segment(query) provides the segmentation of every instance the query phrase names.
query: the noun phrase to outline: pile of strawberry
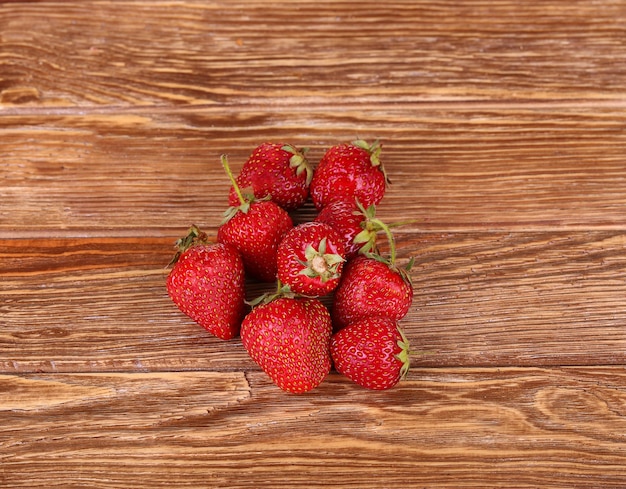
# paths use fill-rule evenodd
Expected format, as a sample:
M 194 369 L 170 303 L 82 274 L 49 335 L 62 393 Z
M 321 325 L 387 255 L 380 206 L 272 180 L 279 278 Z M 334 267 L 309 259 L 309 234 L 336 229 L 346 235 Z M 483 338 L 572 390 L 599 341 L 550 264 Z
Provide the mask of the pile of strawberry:
M 230 206 L 217 233 L 217 243 L 209 242 L 207 236 L 194 225 L 186 237 L 177 241 L 177 252 L 167 279 L 168 294 L 180 310 L 217 337 L 226 340 L 239 336 L 250 357 L 268 374 L 276 385 L 289 392 L 302 393 L 317 387 L 329 373 L 332 367 L 358 384 L 368 388 L 381 390 L 393 387 L 407 373 L 410 363 L 408 342 L 397 323 L 407 314 L 413 299 L 413 290 L 408 272 L 411 262 L 404 268 L 397 267 L 394 238 L 388 226 L 375 217 L 375 207 L 383 198 L 388 180 L 380 160 L 381 145 L 358 140 L 351 143 L 339 144 L 328 149 L 314 171 L 306 159 L 306 149 L 300 150 L 289 144 L 266 143 L 256 148 L 235 179 L 224 155 L 221 162 L 232 183 L 228 198 Z M 245 300 L 245 277 L 277 284 L 276 293 L 265 295 L 250 303 Z M 295 225 L 289 213 L 302 206 L 310 198 L 319 212 L 313 221 Z M 388 257 L 380 255 L 375 238 L 384 231 L 388 244 Z M 331 298 L 330 308 L 319 298 L 324 296 Z

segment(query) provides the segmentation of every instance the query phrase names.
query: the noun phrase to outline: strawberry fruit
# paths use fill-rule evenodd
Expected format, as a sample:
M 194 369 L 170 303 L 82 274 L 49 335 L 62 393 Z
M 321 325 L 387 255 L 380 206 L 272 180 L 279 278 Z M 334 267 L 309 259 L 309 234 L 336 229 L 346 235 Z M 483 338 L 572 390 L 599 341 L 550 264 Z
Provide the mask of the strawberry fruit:
M 345 249 L 345 259 L 349 260 L 358 254 L 368 252 L 374 250 L 376 246 L 376 239 L 377 233 L 381 228 L 375 219 L 375 206 L 371 205 L 366 209 L 358 202 L 336 201 L 329 204 L 320 211 L 315 219 L 318 222 L 323 222 L 329 225 L 343 237 Z
M 215 336 L 225 340 L 233 338 L 239 334 L 241 321 L 245 312 L 244 269 L 242 259 L 235 248 L 226 244 L 209 244 L 206 235 L 193 226 L 187 237 L 177 241 L 178 251 L 173 261 L 173 267 L 167 277 L 166 285 L 169 296 L 180 310 Z
M 407 314 L 413 299 L 413 290 L 409 275 L 412 259 L 406 268 L 396 266 L 395 242 L 389 227 L 375 217 L 376 206 L 383 198 L 388 180 L 380 160 L 381 144 L 357 140 L 351 143 L 336 145 L 327 150 L 314 173 L 305 158 L 306 150 L 282 143 L 263 143 L 254 150 L 235 179 L 224 154 L 220 160 L 231 182 L 228 198 L 230 206 L 217 232 L 217 243 L 210 243 L 205 235 L 194 225 L 187 236 L 177 241 L 178 250 L 167 278 L 167 293 L 180 310 L 217 337 L 227 340 L 239 335 L 247 352 L 276 385 L 287 392 L 304 393 L 316 388 L 329 373 L 334 363 L 337 370 L 361 386 L 378 390 L 389 389 L 407 374 L 410 362 L 409 344 L 397 323 Z M 278 283 L 278 292 L 249 303 L 245 301 L 245 274 L 262 281 Z M 295 226 L 289 212 L 303 205 L 310 195 L 319 213 L 315 220 Z M 389 259 L 380 255 L 377 248 L 377 232 L 386 232 L 389 245 Z
M 241 330 L 242 343 L 250 356 L 270 377 L 274 383 L 284 390 L 293 393 L 303 393 L 311 390 L 320 384 L 331 370 L 330 345 L 330 338 L 332 331 L 331 320 L 326 306 L 317 299 L 280 296 L 257 306 L 246 316 L 242 323 Z
M 277 252 L 277 275 L 280 282 L 290 288 L 295 293 L 310 296 L 319 296 L 328 294 L 337 287 L 343 266 L 345 250 L 342 237 L 330 226 L 321 222 L 307 222 L 296 226 L 289 231 L 279 245 Z
M 335 292 L 332 314 L 334 327 L 337 331 L 350 323 L 365 317 L 380 316 L 388 317 L 395 320 L 400 320 L 407 314 L 413 300 L 413 289 L 409 272 L 414 260 L 410 260 L 406 268 L 401 268 L 396 265 L 395 241 L 388 226 L 377 219 L 378 223 L 386 233 L 389 244 L 390 257 L 386 259 L 377 253 L 369 252 L 352 259 L 345 265 L 340 282 Z
M 309 196 L 309 187 L 313 174 L 312 170 L 305 156 L 308 148 L 299 149 L 289 144 L 267 142 L 260 145 L 255 149 L 243 166 L 236 180 L 239 189 L 249 189 L 257 199 L 269 198 L 283 208 L 290 211 L 302 206 Z M 233 185 L 229 194 L 229 205 L 234 206 L 239 206 L 239 198 Z
M 246 272 L 262 281 L 269 282 L 276 280 L 277 266 L 277 247 L 287 233 L 293 226 L 293 221 L 287 212 L 273 201 L 249 199 L 243 196 L 230 170 L 226 157 L 222 155 L 222 163 L 237 193 L 239 200 L 239 206 L 229 208 L 225 214 L 225 220 L 218 230 L 217 236 L 218 242 L 230 244 L 236 248 L 241 254 Z
M 406 376 L 410 366 L 410 354 L 408 341 L 398 326 L 396 321 L 386 317 L 367 317 L 352 323 L 331 337 L 331 356 L 337 371 L 345 375 L 357 384 L 370 389 L 379 390 L 386 390 L 396 385 L 400 380 Z
M 315 206 L 319 211 L 333 201 L 342 200 L 350 202 L 357 200 L 365 207 L 378 204 L 383 198 L 388 180 L 382 164 L 380 160 L 381 144 L 377 141 L 370 145 L 366 141 L 356 140 L 355 142 L 336 145 L 328 149 L 322 158 L 315 171 L 310 186 L 310 193 Z

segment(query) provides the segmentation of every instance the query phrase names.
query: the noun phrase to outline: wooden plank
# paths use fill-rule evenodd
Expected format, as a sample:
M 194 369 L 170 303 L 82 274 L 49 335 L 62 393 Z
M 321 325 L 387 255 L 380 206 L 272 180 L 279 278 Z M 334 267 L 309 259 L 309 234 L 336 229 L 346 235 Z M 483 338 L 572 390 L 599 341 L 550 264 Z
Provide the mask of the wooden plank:
M 299 396 L 279 392 L 261 373 L 222 372 L 10 375 L 0 376 L 0 446 L 3 459 L 0 480 L 6 488 L 102 487 L 170 487 L 175 479 L 187 487 L 278 488 L 299 486 L 314 487 L 421 487 L 620 488 L 626 486 L 626 424 L 623 409 L 626 398 L 626 375 L 622 367 L 521 369 L 415 369 L 409 379 L 390 391 L 377 393 L 361 389 L 334 374 L 313 392 Z
M 362 488 L 626 488 L 626 332 L 626 234 L 626 96 L 626 3 L 616 0 L 418 2 L 401 0 L 381 5 L 370 1 L 165 0 L 57 2 L 0 2 L 0 488 L 228 487 L 233 488 L 333 487 Z M 358 137 L 383 140 L 383 159 L 394 182 L 378 212 L 383 221 L 414 220 L 396 231 L 401 263 L 414 256 L 415 304 L 402 323 L 414 349 L 428 353 L 414 357 L 408 379 L 389 392 L 368 392 L 333 372 L 318 389 L 299 397 L 280 392 L 247 356 L 239 340 L 218 341 L 180 313 L 167 297 L 164 284 L 173 242 L 193 221 L 214 235 L 226 203 L 227 182 L 218 155 L 228 153 L 235 171 L 259 142 L 278 139 L 309 147 L 314 165 L 328 146 Z M 293 217 L 300 222 L 314 217 L 310 203 Z M 271 287 L 248 283 L 249 299 Z
M 557 365 L 626 364 L 626 311 L 623 306 L 623 298 L 626 291 L 626 235 L 621 231 L 609 232 L 509 233 L 497 234 L 453 233 L 416 235 L 411 237 L 411 244 L 404 242 L 403 252 L 417 256 L 412 275 L 416 296 L 411 314 L 407 319 L 414 342 L 436 353 L 419 359 L 420 364 L 443 365 Z
M 626 89 L 626 52 L 623 45 L 626 8 L 620 1 L 555 0 L 523 3 L 511 0 L 452 2 L 395 1 L 385 5 L 370 1 L 267 2 L 259 0 L 240 2 L 216 1 L 165 2 L 161 1 L 7 2 L 0 4 L 3 49 L 0 103 L 6 106 L 127 106 L 225 103 L 257 99 L 287 99 L 368 102 L 382 100 L 397 103 L 419 100 L 595 100 L 622 100 Z
M 399 107 L 379 105 L 364 113 L 345 106 L 340 116 L 324 105 L 304 114 L 288 108 L 272 110 L 239 107 L 130 112 L 88 112 L 84 114 L 20 115 L 0 117 L 3 180 L 0 189 L 0 237 L 114 235 L 176 236 L 192 222 L 214 230 L 222 219 L 229 183 L 218 160 L 221 153 L 229 154 L 235 172 L 260 142 L 280 140 L 311 148 L 309 156 L 314 167 L 329 146 L 361 136 L 372 140 L 379 137 L 384 145 L 383 159 L 393 183 L 378 210 L 384 220 L 415 219 L 409 230 L 456 231 L 479 230 L 564 230 L 623 229 L 626 225 L 626 168 L 622 156 L 626 154 L 625 109 L 531 108 L 422 107 L 418 105 Z M 304 221 L 315 216 L 310 204 L 299 215 Z
M 2 320 L 0 356 L 3 371 L 114 371 L 169 368 L 182 369 L 213 368 L 229 369 L 244 364 L 248 361 L 239 341 L 224 342 L 209 336 L 204 330 L 181 314 L 169 299 L 165 288 L 166 266 L 173 253 L 173 241 L 158 239 L 141 242 L 128 238 L 101 240 L 53 240 L 28 241 L 10 240 L 4 242 L 0 288 L 2 300 Z
M 622 232 L 522 233 L 404 233 L 397 235 L 399 263 L 417 258 L 411 274 L 416 292 L 413 307 L 402 323 L 415 350 L 424 350 L 431 354 L 414 357 L 413 365 L 436 366 L 594 365 L 626 363 L 626 311 L 622 303 L 626 292 L 626 238 Z M 214 338 L 178 311 L 168 298 L 164 284 L 173 245 L 169 239 L 93 238 L 81 239 L 0 240 L 0 303 L 2 327 L 0 331 L 0 372 L 75 372 L 181 370 L 247 370 L 257 368 L 247 356 L 238 339 L 226 342 Z M 274 286 L 249 283 L 248 296 L 251 300 Z

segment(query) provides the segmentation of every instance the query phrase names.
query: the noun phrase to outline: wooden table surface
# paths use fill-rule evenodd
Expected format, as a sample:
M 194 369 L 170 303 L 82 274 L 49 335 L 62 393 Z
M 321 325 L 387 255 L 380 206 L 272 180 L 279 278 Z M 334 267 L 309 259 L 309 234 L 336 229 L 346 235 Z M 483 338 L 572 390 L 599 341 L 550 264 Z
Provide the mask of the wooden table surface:
M 0 487 L 7 488 L 392 488 L 625 488 L 626 480 L 626 3 L 621 0 L 391 1 L 105 1 L 51 2 L 0 2 Z M 401 323 L 414 348 L 431 354 L 414 357 L 408 378 L 389 392 L 368 392 L 333 372 L 319 388 L 302 396 L 284 393 L 248 358 L 239 339 L 226 342 L 212 337 L 174 308 L 163 285 L 174 242 L 194 222 L 214 236 L 226 205 L 227 180 L 218 156 L 227 153 L 236 172 L 257 143 L 277 140 L 308 147 L 314 165 L 329 146 L 358 137 L 383 141 L 383 159 L 393 183 L 377 212 L 384 221 L 414 220 L 395 231 L 401 263 L 413 258 L 414 305 Z M 301 222 L 315 217 L 312 204 L 294 215 Z

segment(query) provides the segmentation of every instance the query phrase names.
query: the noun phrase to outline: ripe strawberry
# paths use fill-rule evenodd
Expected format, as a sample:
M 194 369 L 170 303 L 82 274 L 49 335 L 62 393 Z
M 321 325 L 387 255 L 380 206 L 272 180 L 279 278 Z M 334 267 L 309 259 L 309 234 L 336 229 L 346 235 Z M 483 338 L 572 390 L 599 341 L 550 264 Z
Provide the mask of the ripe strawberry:
M 244 319 L 241 329 L 242 343 L 252 359 L 262 368 L 281 389 L 294 393 L 302 393 L 313 389 L 323 381 L 331 369 L 330 349 L 330 338 L 332 330 L 330 316 L 326 307 L 318 299 L 279 297 L 257 306 Z
M 167 278 L 166 285 L 169 296 L 182 312 L 219 338 L 226 340 L 238 335 L 245 310 L 244 273 L 243 261 L 235 248 L 226 244 L 209 244 L 206 235 L 193 226 L 186 238 L 177 241 L 178 252 L 172 261 L 173 267 Z
M 243 197 L 232 175 L 225 156 L 222 156 L 222 163 L 235 189 L 240 200 L 240 206 L 229 208 L 225 214 L 225 220 L 218 230 L 217 236 L 218 242 L 232 245 L 241 253 L 246 272 L 262 281 L 271 282 L 276 280 L 277 266 L 277 260 L 276 256 L 278 245 L 286 234 L 293 226 L 293 221 L 286 211 L 277 204 L 268 200 L 259 201 L 252 199 L 248 200 Z
M 314 221 L 325 223 L 329 225 L 339 233 L 343 238 L 346 251 L 345 256 L 346 260 L 350 260 L 360 252 L 364 253 L 375 249 L 376 243 L 376 234 L 380 229 L 375 220 L 375 206 L 371 205 L 365 210 L 358 202 L 336 201 L 329 204 L 321 210 Z
M 357 140 L 349 144 L 335 145 L 327 150 L 316 169 L 310 187 L 310 193 L 315 207 L 319 210 L 334 201 L 341 200 L 352 202 L 356 199 L 365 207 L 378 204 L 383 198 L 388 180 L 382 164 L 380 160 L 381 146 L 377 140 L 371 145 L 362 140 Z
M 327 224 L 319 222 L 307 222 L 296 226 L 289 231 L 278 246 L 277 255 L 278 278 L 281 283 L 288 286 L 292 292 L 309 296 L 319 296 L 328 294 L 337 287 L 343 266 L 345 250 L 342 237 Z
M 236 180 L 240 189 L 250 189 L 256 199 L 262 199 L 268 197 L 286 210 L 293 210 L 303 205 L 309 194 L 309 187 L 313 174 L 305 155 L 308 148 L 300 150 L 290 144 L 263 143 L 254 150 L 243 166 Z M 229 199 L 229 204 L 233 206 L 239 206 L 239 199 L 234 187 L 230 188 Z
M 363 387 L 376 390 L 386 390 L 396 385 L 401 379 L 405 377 L 410 367 L 410 358 L 409 343 L 395 321 L 389 318 L 379 317 L 367 317 L 352 323 L 332 336 L 331 341 L 331 354 L 336 370 Z
M 348 324 L 364 317 L 381 316 L 397 320 L 402 319 L 407 313 L 412 303 L 413 297 L 413 289 L 409 274 L 413 260 L 410 260 L 405 269 L 398 268 L 395 263 L 396 259 L 395 242 L 389 227 L 378 221 L 383 227 L 388 239 L 390 251 L 390 256 L 387 260 L 377 253 L 367 253 L 356 257 L 349 261 L 344 268 L 340 283 L 335 292 L 332 315 L 335 329 L 341 329 Z

